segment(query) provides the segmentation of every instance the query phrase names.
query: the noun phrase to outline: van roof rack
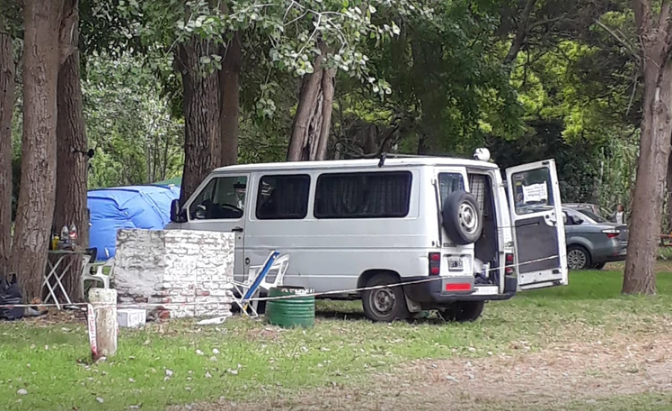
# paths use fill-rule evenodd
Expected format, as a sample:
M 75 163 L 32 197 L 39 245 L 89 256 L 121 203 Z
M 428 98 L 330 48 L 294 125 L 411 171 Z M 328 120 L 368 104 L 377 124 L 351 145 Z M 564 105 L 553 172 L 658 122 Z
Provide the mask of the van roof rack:
M 433 155 L 435 156 L 425 155 L 402 154 L 392 153 L 381 153 L 379 162 L 378 167 L 382 167 L 384 164 L 386 159 L 389 158 L 422 158 L 437 157 L 441 157 L 443 156 L 439 156 Z
M 425 158 L 430 156 L 422 155 L 402 154 L 392 153 L 388 153 L 382 152 L 384 153 L 381 153 L 379 162 L 378 167 L 382 167 L 384 164 L 386 159 L 389 158 Z

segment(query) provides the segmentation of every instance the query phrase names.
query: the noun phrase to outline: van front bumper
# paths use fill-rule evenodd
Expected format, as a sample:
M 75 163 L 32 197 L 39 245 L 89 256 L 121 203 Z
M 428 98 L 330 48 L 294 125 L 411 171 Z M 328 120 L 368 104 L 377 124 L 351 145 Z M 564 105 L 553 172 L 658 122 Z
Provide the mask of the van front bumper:
M 460 301 L 474 301 L 505 300 L 509 299 L 515 295 L 516 285 L 510 284 L 505 284 L 505 294 L 477 294 L 473 276 L 443 277 L 420 276 L 418 277 L 405 277 L 401 279 L 405 283 L 412 283 L 403 286 L 406 296 L 411 300 L 417 303 L 424 304 L 445 304 Z M 507 283 L 511 280 L 515 281 L 515 277 L 512 278 L 506 277 Z

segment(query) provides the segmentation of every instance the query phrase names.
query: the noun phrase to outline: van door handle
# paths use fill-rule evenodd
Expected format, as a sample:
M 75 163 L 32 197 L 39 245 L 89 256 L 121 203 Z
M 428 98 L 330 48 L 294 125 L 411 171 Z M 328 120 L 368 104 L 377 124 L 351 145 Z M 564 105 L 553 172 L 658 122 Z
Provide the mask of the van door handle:
M 235 227 L 230 231 L 235 232 L 243 232 L 243 228 L 241 227 Z

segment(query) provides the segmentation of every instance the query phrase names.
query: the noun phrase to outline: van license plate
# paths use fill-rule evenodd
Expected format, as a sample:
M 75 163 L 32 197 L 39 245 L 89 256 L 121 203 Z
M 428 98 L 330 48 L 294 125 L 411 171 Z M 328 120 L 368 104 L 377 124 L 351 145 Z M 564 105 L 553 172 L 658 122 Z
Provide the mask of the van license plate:
M 463 269 L 463 262 L 461 258 L 459 257 L 448 257 L 448 267 L 449 271 L 462 271 Z

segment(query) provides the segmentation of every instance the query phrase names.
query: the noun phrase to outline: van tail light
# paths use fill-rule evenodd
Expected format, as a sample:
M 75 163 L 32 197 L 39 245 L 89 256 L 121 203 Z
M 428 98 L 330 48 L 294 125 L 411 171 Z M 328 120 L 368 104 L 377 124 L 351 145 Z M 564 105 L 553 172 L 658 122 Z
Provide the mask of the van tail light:
M 508 275 L 513 275 L 514 273 L 514 266 L 513 268 L 514 262 L 514 255 L 510 253 L 506 253 L 505 256 L 505 274 Z
M 606 234 L 608 238 L 612 239 L 613 238 L 618 237 L 620 233 L 620 231 L 616 229 L 604 229 L 606 230 L 602 230 L 602 233 Z
M 441 255 L 440 253 L 430 253 L 428 254 L 429 266 L 429 274 L 432 275 L 440 275 L 440 271 Z

